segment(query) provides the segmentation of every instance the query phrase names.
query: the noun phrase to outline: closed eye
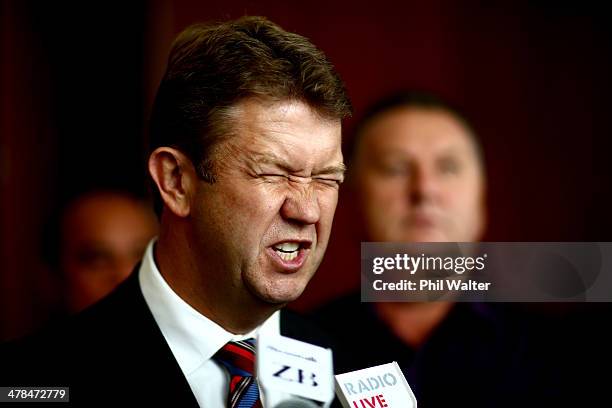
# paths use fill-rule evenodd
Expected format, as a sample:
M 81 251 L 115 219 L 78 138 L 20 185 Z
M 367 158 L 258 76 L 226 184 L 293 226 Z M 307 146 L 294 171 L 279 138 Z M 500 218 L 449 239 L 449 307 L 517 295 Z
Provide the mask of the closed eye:
M 344 180 L 340 178 L 330 177 L 314 177 L 313 179 L 317 181 L 326 185 L 335 186 L 339 186 L 343 181 Z
M 288 179 L 289 177 L 288 175 L 284 174 L 266 173 L 262 173 L 264 174 L 258 174 L 258 177 L 269 178 L 281 178 Z
M 343 182 L 343 177 L 325 176 L 317 176 L 309 178 L 301 177 L 294 177 L 290 175 L 277 173 L 262 173 L 257 176 L 267 182 L 294 181 L 304 183 L 304 182 L 315 181 L 318 183 L 328 186 L 337 187 Z

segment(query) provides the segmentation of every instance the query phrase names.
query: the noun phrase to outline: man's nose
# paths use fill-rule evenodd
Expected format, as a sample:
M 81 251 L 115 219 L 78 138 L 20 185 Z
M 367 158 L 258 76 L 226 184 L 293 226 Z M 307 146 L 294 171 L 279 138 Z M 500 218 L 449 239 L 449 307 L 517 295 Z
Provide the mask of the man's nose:
M 286 197 L 281 208 L 281 214 L 283 218 L 302 224 L 315 224 L 320 219 L 320 208 L 316 192 L 313 186 L 309 184 L 304 184 L 295 187 Z
M 439 189 L 439 182 L 436 177 L 435 173 L 431 170 L 423 167 L 415 167 L 411 173 L 411 176 L 409 180 L 409 193 L 411 201 L 416 204 L 435 200 Z

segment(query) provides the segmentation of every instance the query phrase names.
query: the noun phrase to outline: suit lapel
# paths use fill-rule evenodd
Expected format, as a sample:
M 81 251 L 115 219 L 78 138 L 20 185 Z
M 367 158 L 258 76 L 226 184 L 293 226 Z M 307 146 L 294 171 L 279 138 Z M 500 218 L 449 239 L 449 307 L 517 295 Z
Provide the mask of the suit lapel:
M 111 349 L 112 353 L 106 356 L 107 361 L 97 361 L 102 375 L 109 375 L 117 384 L 142 384 L 141 392 L 134 390 L 133 400 L 144 406 L 149 404 L 167 406 L 198 407 L 196 399 L 173 354 L 147 305 L 139 285 L 137 267 L 131 276 L 108 297 L 88 311 L 90 321 L 102 326 L 109 326 L 114 334 L 105 337 L 103 347 Z

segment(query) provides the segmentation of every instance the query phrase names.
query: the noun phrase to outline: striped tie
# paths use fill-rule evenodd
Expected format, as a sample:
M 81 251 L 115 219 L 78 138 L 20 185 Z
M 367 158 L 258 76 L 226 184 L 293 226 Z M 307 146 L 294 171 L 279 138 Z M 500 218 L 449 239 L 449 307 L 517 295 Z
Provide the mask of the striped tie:
M 253 375 L 254 371 L 255 349 L 255 339 L 251 338 L 243 341 L 230 341 L 221 349 L 216 353 L 214 357 L 219 363 L 223 365 L 229 374 L 230 380 L 228 403 L 228 408 L 261 408 L 257 383 Z

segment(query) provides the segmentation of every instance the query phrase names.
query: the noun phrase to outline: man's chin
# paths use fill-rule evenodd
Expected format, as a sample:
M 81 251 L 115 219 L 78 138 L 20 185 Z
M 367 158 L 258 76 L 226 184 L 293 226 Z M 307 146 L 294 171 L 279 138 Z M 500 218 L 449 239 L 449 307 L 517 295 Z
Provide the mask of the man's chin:
M 301 296 L 302 292 L 301 290 L 299 293 L 285 294 L 286 293 L 280 294 L 268 294 L 260 296 L 259 297 L 260 300 L 269 305 L 277 307 L 283 307 L 289 303 L 295 301 Z
M 291 284 L 291 287 L 258 288 L 249 288 L 254 297 L 260 301 L 263 304 L 276 308 L 280 308 L 293 301 L 298 299 L 305 289 L 305 285 L 297 287 Z

